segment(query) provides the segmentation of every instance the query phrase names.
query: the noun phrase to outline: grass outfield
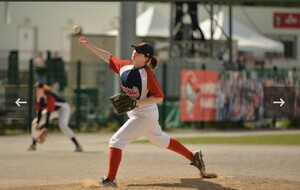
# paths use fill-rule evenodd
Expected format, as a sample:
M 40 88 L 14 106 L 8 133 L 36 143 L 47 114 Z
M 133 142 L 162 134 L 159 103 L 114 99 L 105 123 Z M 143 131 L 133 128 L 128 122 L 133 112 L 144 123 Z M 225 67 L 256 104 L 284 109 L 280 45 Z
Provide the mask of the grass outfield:
M 286 134 L 284 135 L 252 135 L 246 136 L 218 137 L 193 137 L 175 138 L 178 140 L 183 143 L 192 144 L 258 144 L 289 145 L 300 145 L 300 134 Z M 149 142 L 146 140 L 141 140 L 136 142 L 142 143 Z

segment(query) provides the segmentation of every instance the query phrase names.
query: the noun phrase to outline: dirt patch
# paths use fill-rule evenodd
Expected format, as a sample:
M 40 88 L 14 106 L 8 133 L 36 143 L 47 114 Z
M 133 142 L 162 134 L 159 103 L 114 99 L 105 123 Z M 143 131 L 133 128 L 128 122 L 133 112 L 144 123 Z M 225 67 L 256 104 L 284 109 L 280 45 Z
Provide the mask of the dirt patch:
M 117 176 L 119 189 L 134 189 L 138 190 L 149 189 L 192 189 L 217 190 L 221 189 L 266 190 L 272 189 L 279 190 L 291 190 L 300 189 L 300 180 L 299 146 L 267 145 L 207 145 L 203 144 L 199 145 L 187 144 L 186 146 L 191 150 L 197 150 L 201 148 L 205 154 L 205 160 L 208 172 L 215 172 L 220 176 L 215 179 L 201 179 L 198 174 L 198 170 L 189 164 L 187 160 L 181 156 L 149 144 L 144 144 L 134 143 L 127 146 L 122 157 L 122 162 Z M 85 152 L 79 154 L 73 152 L 73 145 L 65 136 L 52 134 L 44 145 L 38 147 L 37 152 L 26 152 L 31 139 L 29 135 L 8 137 L 0 137 L 0 163 L 1 167 L 0 171 L 0 189 L 25 190 L 77 190 L 108 189 L 97 186 L 91 186 L 83 183 L 85 178 L 94 179 L 93 183 L 107 172 L 107 163 L 109 155 L 107 143 L 102 143 L 109 141 L 110 136 L 95 134 L 78 135 L 78 138 L 84 147 Z
M 204 179 L 186 176 L 184 177 L 175 177 L 161 176 L 159 177 L 151 177 L 127 179 L 123 179 L 118 181 L 118 189 L 142 190 L 173 189 L 180 189 L 217 190 L 264 190 L 268 189 L 277 190 L 291 190 L 300 189 L 300 182 L 291 181 L 287 180 L 279 179 L 261 178 L 253 176 L 220 176 L 214 179 Z M 83 180 L 79 183 L 63 184 L 52 185 L 34 186 L 22 187 L 8 188 L 11 190 L 72 190 L 105 189 L 113 189 L 98 186 L 96 180 Z

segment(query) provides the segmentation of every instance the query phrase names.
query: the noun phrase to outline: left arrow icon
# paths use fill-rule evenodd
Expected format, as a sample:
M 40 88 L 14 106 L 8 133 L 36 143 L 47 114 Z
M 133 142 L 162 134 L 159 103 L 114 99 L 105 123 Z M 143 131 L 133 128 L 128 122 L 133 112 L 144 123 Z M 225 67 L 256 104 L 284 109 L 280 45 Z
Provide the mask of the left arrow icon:
M 20 101 L 20 98 L 18 98 L 15 102 L 15 103 L 19 108 L 20 106 L 20 104 L 26 104 L 28 102 L 24 101 Z

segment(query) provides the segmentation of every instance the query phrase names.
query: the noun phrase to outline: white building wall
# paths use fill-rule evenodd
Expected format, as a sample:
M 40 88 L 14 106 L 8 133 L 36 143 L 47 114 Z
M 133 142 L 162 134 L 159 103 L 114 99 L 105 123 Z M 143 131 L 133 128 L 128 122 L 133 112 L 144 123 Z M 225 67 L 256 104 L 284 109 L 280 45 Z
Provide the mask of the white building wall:
M 85 33 L 92 34 L 100 34 L 118 27 L 119 6 L 120 2 L 9 2 L 11 14 L 11 24 L 5 24 L 5 16 L 4 12 L 5 2 L 0 2 L 0 53 L 18 48 L 18 28 L 25 25 L 37 28 L 37 38 L 36 49 L 44 51 L 49 50 L 62 52 L 67 54 L 65 38 L 64 34 L 69 30 L 71 34 L 73 25 L 82 25 Z M 233 17 L 245 25 L 258 31 L 266 35 L 291 35 L 297 36 L 297 60 L 300 60 L 300 29 L 283 29 L 273 28 L 273 13 L 278 11 L 281 12 L 287 12 L 298 13 L 300 8 L 285 8 L 263 7 L 247 7 L 235 6 L 233 9 Z M 137 16 L 152 5 L 159 9 L 169 20 L 170 18 L 170 3 L 157 3 L 139 2 L 138 5 Z M 198 14 L 200 22 L 201 21 L 210 17 L 202 4 L 198 4 L 199 10 Z M 220 7 L 224 12 L 228 12 L 228 6 L 222 6 Z M 219 7 L 214 6 L 215 12 Z
M 83 32 L 91 34 L 98 34 L 104 31 L 111 30 L 119 14 L 119 2 L 37 2 L 9 2 L 9 4 L 11 15 L 11 20 L 10 24 L 5 24 L 4 11 L 5 3 L 0 1 L 0 33 L 1 39 L 0 48 L 0 52 L 5 52 L 9 50 L 18 48 L 18 27 L 25 26 L 35 27 L 37 31 L 37 40 L 36 45 L 37 50 L 44 51 L 48 50 L 55 51 L 60 51 L 60 53 L 69 53 L 64 50 L 66 46 L 63 42 L 64 37 L 63 35 L 68 29 L 72 34 L 72 27 L 75 25 L 80 25 L 84 28 Z

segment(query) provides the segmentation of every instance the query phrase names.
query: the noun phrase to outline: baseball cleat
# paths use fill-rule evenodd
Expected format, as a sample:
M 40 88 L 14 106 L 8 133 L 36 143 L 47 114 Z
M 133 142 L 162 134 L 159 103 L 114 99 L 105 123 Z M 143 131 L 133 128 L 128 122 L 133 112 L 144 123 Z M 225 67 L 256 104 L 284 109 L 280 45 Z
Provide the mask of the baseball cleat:
M 194 153 L 194 156 L 192 164 L 191 162 L 190 164 L 195 166 L 200 172 L 201 177 L 204 178 L 216 178 L 217 176 L 216 174 L 212 173 L 206 173 L 205 168 L 205 164 L 203 160 L 203 155 L 201 151 L 202 150 L 199 150 Z
M 205 172 L 205 165 L 203 159 L 203 155 L 201 151 L 202 150 L 199 150 L 195 152 L 194 155 L 193 162 L 189 164 L 196 166 L 194 167 L 197 167 L 200 172 L 201 173 Z
M 36 146 L 34 145 L 30 145 L 30 148 L 29 146 L 28 151 L 35 151 L 36 150 Z
M 102 181 L 98 183 L 101 185 L 107 187 L 117 187 L 117 184 L 115 178 L 113 181 L 109 180 L 110 179 L 106 176 L 104 176 L 103 178 L 102 176 Z
M 75 152 L 83 152 L 83 150 L 81 146 L 79 145 L 80 146 L 76 147 Z

